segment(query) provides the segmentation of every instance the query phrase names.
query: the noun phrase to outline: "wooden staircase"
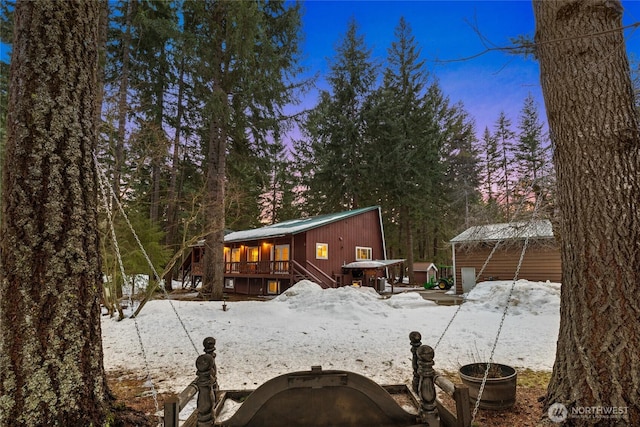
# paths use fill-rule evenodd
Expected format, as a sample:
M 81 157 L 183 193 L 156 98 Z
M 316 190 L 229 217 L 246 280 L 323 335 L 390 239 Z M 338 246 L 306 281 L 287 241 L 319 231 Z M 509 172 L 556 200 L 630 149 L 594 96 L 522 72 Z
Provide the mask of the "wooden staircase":
M 305 279 L 316 283 L 325 289 L 328 288 L 334 288 L 338 286 L 336 280 L 329 276 L 317 267 L 308 261 L 306 265 L 310 268 L 306 268 L 296 261 L 292 259 L 292 269 L 293 283 L 297 283 L 297 282 Z

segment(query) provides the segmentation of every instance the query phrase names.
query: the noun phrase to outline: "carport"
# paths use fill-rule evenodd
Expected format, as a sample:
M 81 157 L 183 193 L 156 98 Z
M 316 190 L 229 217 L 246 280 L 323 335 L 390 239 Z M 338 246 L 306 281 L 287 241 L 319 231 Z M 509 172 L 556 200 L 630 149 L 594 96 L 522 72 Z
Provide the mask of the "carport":
M 403 265 L 406 259 L 393 259 L 391 260 L 368 260 L 351 262 L 342 266 L 343 274 L 350 274 L 353 278 L 352 285 L 361 286 L 371 286 L 379 292 L 384 292 L 386 279 L 390 278 L 391 285 L 393 291 L 394 277 L 402 277 L 403 269 Z

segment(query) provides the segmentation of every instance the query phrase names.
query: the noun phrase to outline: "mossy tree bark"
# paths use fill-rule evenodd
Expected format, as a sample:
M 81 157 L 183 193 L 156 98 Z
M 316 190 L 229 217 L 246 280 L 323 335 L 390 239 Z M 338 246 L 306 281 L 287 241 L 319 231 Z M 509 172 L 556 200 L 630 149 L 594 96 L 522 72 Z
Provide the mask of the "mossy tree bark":
M 560 329 L 553 375 L 548 390 L 546 404 L 561 403 L 569 408 L 568 425 L 640 425 L 640 361 L 637 356 L 640 345 L 640 210 L 640 139 L 638 118 L 634 110 L 633 94 L 621 20 L 622 8 L 618 1 L 562 1 L 534 1 L 536 24 L 536 52 L 540 63 L 541 79 L 552 140 L 555 146 L 554 159 L 558 185 L 558 205 L 560 212 L 559 234 L 563 267 L 562 280 Z M 608 419 L 597 415 L 571 419 L 571 409 L 580 407 L 626 408 L 621 416 Z
M 7 149 L 3 172 L 2 218 L 0 246 L 0 425 L 104 425 L 109 397 L 106 385 L 101 338 L 99 297 L 101 288 L 101 271 L 97 225 L 97 200 L 95 172 L 92 156 L 96 143 L 96 113 L 100 2 L 34 0 L 18 2 L 15 11 L 15 26 L 10 86 Z

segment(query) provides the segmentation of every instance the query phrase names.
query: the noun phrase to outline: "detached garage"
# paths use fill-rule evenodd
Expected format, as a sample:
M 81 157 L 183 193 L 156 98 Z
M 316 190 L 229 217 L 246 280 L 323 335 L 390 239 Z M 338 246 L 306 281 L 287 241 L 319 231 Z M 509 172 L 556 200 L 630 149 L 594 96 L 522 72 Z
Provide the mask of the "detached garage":
M 471 227 L 451 240 L 456 294 L 461 294 L 469 291 L 477 281 L 498 280 L 512 280 L 516 271 L 525 240 L 529 239 L 518 278 L 534 281 L 542 281 L 561 282 L 561 261 L 559 247 L 553 235 L 552 226 L 549 220 L 537 220 L 535 221 L 494 224 Z

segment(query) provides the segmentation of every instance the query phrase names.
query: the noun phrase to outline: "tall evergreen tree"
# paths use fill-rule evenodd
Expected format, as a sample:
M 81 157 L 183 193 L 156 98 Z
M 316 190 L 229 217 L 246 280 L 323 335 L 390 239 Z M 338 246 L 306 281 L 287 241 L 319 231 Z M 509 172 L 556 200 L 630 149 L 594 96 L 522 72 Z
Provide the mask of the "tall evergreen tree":
M 460 231 L 461 226 L 468 226 L 474 219 L 474 213 L 481 198 L 478 189 L 480 182 L 479 174 L 480 168 L 480 160 L 474 145 L 476 141 L 474 124 L 461 104 L 450 105 L 448 98 L 443 94 L 437 84 L 432 84 L 427 93 L 428 104 L 437 125 L 433 140 L 438 141 L 438 164 L 430 167 L 432 192 L 426 194 L 419 206 L 416 224 L 420 233 L 417 242 L 425 248 L 419 254 L 422 260 L 432 260 L 445 263 L 449 258 L 450 252 L 448 240 L 452 235 Z
M 488 127 L 485 128 L 481 142 L 481 150 L 483 153 L 483 191 L 487 200 L 488 204 L 495 202 L 496 194 L 496 187 L 498 179 L 497 175 L 501 167 L 500 157 L 501 158 L 496 137 L 489 131 Z
M 549 172 L 550 160 L 548 153 L 549 145 L 545 143 L 545 136 L 543 130 L 543 125 L 540 120 L 535 100 L 530 93 L 524 101 L 519 120 L 517 141 L 513 147 L 513 153 L 515 164 L 515 171 L 517 179 L 517 183 L 514 187 L 514 195 L 519 198 L 526 198 L 532 193 L 536 198 L 542 183 L 541 178 Z
M 413 269 L 415 222 L 421 209 L 434 199 L 436 184 L 443 171 L 440 167 L 439 156 L 443 141 L 438 124 L 438 115 L 442 106 L 439 89 L 436 84 L 427 87 L 428 76 L 423 62 L 420 58 L 420 49 L 406 20 L 401 18 L 395 30 L 395 38 L 388 50 L 387 65 L 384 71 L 383 85 L 372 101 L 373 107 L 368 121 L 372 144 L 369 158 L 378 160 L 372 166 L 370 179 L 380 194 L 378 198 L 394 211 L 384 216 L 398 225 L 396 236 L 401 256 L 406 258 L 409 269 L 409 280 L 413 282 Z M 390 173 L 377 173 L 384 166 Z
M 161 187 L 166 188 L 162 175 L 170 143 L 165 131 L 167 103 L 166 99 L 169 88 L 176 79 L 174 72 L 178 66 L 172 67 L 171 60 L 179 61 L 179 53 L 175 51 L 176 45 L 175 41 L 178 17 L 174 3 L 161 0 L 131 0 L 134 6 L 131 21 L 132 28 L 131 37 L 131 64 L 130 85 L 134 88 L 136 96 L 132 98 L 135 102 L 137 126 L 147 141 L 145 154 L 149 157 L 150 178 L 148 194 L 149 216 L 153 223 L 159 223 L 165 204 L 161 199 Z
M 280 1 L 220 2 L 185 2 L 185 29 L 195 41 L 195 54 L 196 62 L 192 77 L 204 106 L 204 125 L 202 134 L 206 163 L 205 199 L 206 213 L 206 252 L 202 294 L 212 299 L 221 299 L 223 288 L 223 259 L 225 216 L 225 185 L 227 181 L 227 156 L 234 153 L 258 152 L 257 147 L 268 143 L 270 135 L 281 127 L 282 107 L 292 101 L 292 79 L 298 70 L 298 51 L 300 20 L 300 4 L 290 5 Z M 256 206 L 258 202 L 257 198 L 251 202 Z
M 0 163 L 1 165 L 4 157 L 4 149 L 7 121 L 6 123 L 9 88 L 9 63 L 0 59 Z M 14 5 L 12 1 L 0 2 L 0 42 L 10 46 L 13 38 L 13 25 Z M 0 178 L 0 194 L 2 194 L 2 181 Z M 2 217 L 2 213 L 0 211 L 0 221 Z
M 297 207 L 298 202 L 296 199 L 296 180 L 292 172 L 294 169 L 291 161 L 289 158 L 289 150 L 281 143 L 275 142 L 268 147 L 269 154 L 266 158 L 268 162 L 268 167 L 271 171 L 263 185 L 262 206 L 262 221 L 271 224 L 300 217 L 300 212 Z
M 314 213 L 330 212 L 360 207 L 361 197 L 367 193 L 367 178 L 365 174 L 365 134 L 364 105 L 376 81 L 376 66 L 371 59 L 371 51 L 365 44 L 364 36 L 359 34 L 356 21 L 351 18 L 344 37 L 336 47 L 336 55 L 331 62 L 328 77 L 330 90 L 321 92 L 318 104 L 309 115 L 303 127 L 310 163 L 306 163 L 307 170 L 301 175 L 303 179 L 302 184 L 307 190 L 306 210 Z
M 567 418 L 566 426 L 640 426 L 640 361 L 636 355 L 640 344 L 640 295 L 637 290 L 640 279 L 640 197 L 640 125 L 634 103 L 622 21 L 623 8 L 619 1 L 592 2 L 553 1 L 533 1 L 536 26 L 536 56 L 540 63 L 540 76 L 554 149 L 554 165 L 557 175 L 559 222 L 555 232 L 559 238 L 562 261 L 562 283 L 559 333 L 554 365 L 544 409 L 562 403 L 571 415 L 574 409 L 596 408 L 605 410 L 625 408 L 615 418 Z
M 103 156 L 103 164 L 112 166 L 112 180 L 116 198 L 125 193 L 127 197 L 122 201 L 130 210 L 146 209 L 153 224 L 166 225 L 159 220 L 164 217 L 166 200 L 161 198 L 161 191 L 170 185 L 166 180 L 167 174 L 162 173 L 166 168 L 166 159 L 169 153 L 169 140 L 166 130 L 175 125 L 176 120 L 169 120 L 169 100 L 173 99 L 169 92 L 176 79 L 175 75 L 179 68 L 171 63 L 178 60 L 177 53 L 177 10 L 172 2 L 148 0 L 132 0 L 115 3 L 111 21 L 107 70 L 107 106 L 106 111 L 112 106 L 113 114 L 106 117 L 107 121 L 113 120 L 113 133 L 105 132 L 105 140 L 110 146 Z M 172 213 L 171 232 L 166 242 L 175 242 L 177 231 L 176 207 L 174 203 Z M 177 170 L 174 166 L 172 170 L 174 196 L 177 183 Z M 178 159 L 173 158 L 173 166 L 178 165 Z M 167 276 L 167 285 L 172 284 Z
M 514 202 L 513 188 L 514 172 L 513 160 L 512 155 L 512 151 L 516 134 L 511 128 L 512 124 L 510 120 L 502 110 L 494 126 L 494 136 L 497 140 L 500 153 L 501 168 L 500 175 L 498 182 L 500 190 L 499 202 L 507 220 L 511 219 L 512 206 Z
M 96 111 L 100 2 L 51 2 L 42 0 L 19 2 L 16 6 L 16 24 L 11 67 L 6 158 L 3 167 L 2 219 L 0 236 L 0 425 L 103 425 L 110 407 L 104 369 L 100 325 L 101 267 L 97 227 L 95 170 L 92 157 L 96 141 Z
M 121 1 L 114 6 L 115 16 L 112 20 L 112 25 L 109 30 L 105 78 L 106 90 L 114 90 L 113 99 L 115 112 L 110 115 L 117 123 L 113 124 L 114 131 L 106 133 L 109 147 L 104 150 L 111 155 L 110 163 L 112 164 L 112 186 L 115 197 L 119 198 L 122 190 L 121 185 L 125 159 L 125 140 L 127 132 L 127 117 L 132 114 L 129 108 L 130 70 L 131 56 L 130 52 L 131 46 L 132 21 L 133 9 L 136 3 L 132 1 Z
M 442 133 L 446 136 L 443 152 L 443 162 L 446 166 L 444 181 L 444 200 L 448 202 L 446 206 L 449 213 L 442 221 L 451 224 L 464 224 L 465 229 L 471 226 L 473 208 L 481 199 L 479 190 L 480 184 L 480 161 L 478 153 L 475 147 L 476 137 L 473 123 L 460 104 L 451 108 L 449 120 L 442 125 Z

